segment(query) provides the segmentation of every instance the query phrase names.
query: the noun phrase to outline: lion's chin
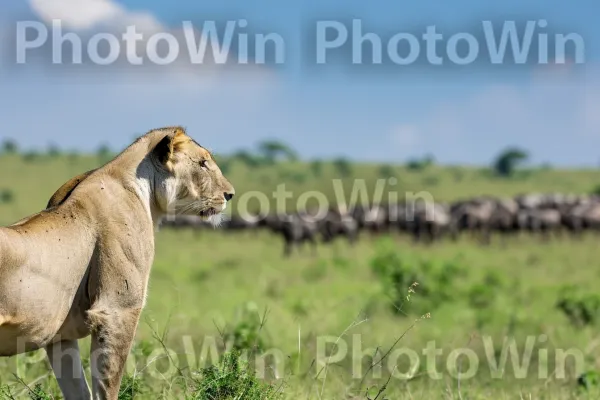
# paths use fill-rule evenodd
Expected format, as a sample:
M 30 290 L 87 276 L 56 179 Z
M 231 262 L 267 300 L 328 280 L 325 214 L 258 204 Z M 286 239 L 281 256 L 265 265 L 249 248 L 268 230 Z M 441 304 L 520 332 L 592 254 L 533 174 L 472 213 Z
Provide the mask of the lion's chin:
M 200 218 L 204 221 L 208 222 L 215 227 L 216 227 L 220 226 L 223 220 L 223 214 L 218 210 L 214 208 L 209 208 L 205 210 L 204 210 L 199 213 Z

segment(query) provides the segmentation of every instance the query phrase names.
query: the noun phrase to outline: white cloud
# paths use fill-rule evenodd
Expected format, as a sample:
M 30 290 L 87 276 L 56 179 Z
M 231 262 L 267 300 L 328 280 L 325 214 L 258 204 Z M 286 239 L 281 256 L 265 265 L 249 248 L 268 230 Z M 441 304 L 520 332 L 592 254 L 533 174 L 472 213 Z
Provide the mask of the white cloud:
M 133 12 L 126 9 L 116 2 L 111 0 L 29 0 L 30 7 L 44 22 L 50 23 L 54 20 L 60 20 L 62 24 L 63 28 L 71 29 L 80 31 L 93 29 L 100 26 L 117 27 L 121 28 L 126 26 L 135 25 L 139 32 L 147 32 L 145 33 L 164 31 L 165 27 L 151 14 L 143 12 Z
M 118 18 L 122 18 L 127 12 L 118 4 L 110 0 L 29 0 L 30 4 L 33 11 L 41 17 L 45 22 L 50 22 L 54 19 L 60 19 L 68 27 L 79 30 L 92 28 L 97 25 Z
M 170 125 L 185 125 L 194 137 L 219 151 L 228 146 L 237 147 L 228 136 L 232 134 L 249 142 L 254 140 L 243 133 L 249 126 L 262 124 L 266 110 L 272 110 L 271 99 L 278 82 L 272 69 L 261 66 L 247 66 L 207 64 L 193 65 L 184 57 L 167 66 L 146 67 L 119 65 L 99 67 L 88 65 L 59 68 L 34 65 L 29 68 L 14 69 L 0 77 L 4 95 L 0 100 L 0 108 L 15 110 L 3 116 L 0 125 L 1 132 L 26 132 L 17 138 L 23 147 L 39 147 L 54 142 L 65 148 L 74 147 L 92 151 L 101 143 L 109 143 L 118 148 L 129 144 L 133 137 L 153 128 Z M 64 31 L 71 30 L 81 34 L 82 38 L 101 31 L 124 32 L 124 27 L 135 25 L 139 33 L 170 32 L 183 44 L 182 30 L 164 26 L 155 15 L 143 12 L 132 12 L 111 0 L 29 0 L 30 7 L 43 22 L 50 23 L 52 19 L 62 19 Z M 182 57 L 188 51 L 182 47 Z M 33 98 L 24 93 L 36 93 Z
M 394 128 L 393 128 L 390 136 L 393 143 L 399 146 L 404 150 L 413 148 L 417 144 L 419 140 L 417 127 L 410 125 L 400 125 Z
M 126 32 L 127 27 L 135 27 L 136 32 L 143 35 L 143 39 L 136 43 L 135 54 L 144 61 L 144 67 L 157 71 L 161 81 L 168 80 L 176 84 L 181 84 L 183 89 L 195 91 L 202 87 L 213 85 L 224 74 L 245 77 L 251 81 L 267 82 L 273 77 L 273 73 L 268 67 L 248 65 L 238 66 L 232 64 L 236 54 L 231 50 L 226 65 L 218 64 L 209 56 L 204 59 L 202 64 L 193 64 L 190 59 L 187 46 L 188 42 L 183 27 L 173 28 L 164 26 L 155 16 L 147 12 L 129 11 L 113 0 L 29 0 L 30 8 L 44 21 L 49 24 L 55 19 L 60 20 L 64 30 L 82 31 L 83 38 L 102 29 L 115 33 L 119 37 Z M 167 66 L 157 66 L 148 60 L 147 43 L 152 35 L 159 32 L 173 35 L 179 44 L 179 57 Z M 127 80 L 155 82 L 156 74 L 140 73 L 139 66 L 120 65 L 111 72 L 109 79 L 119 80 L 124 76 Z M 207 40 L 195 29 L 196 46 Z M 124 53 L 126 46 L 122 45 L 120 50 Z M 100 72 L 104 80 L 106 73 Z M 121 54 L 123 59 L 128 58 L 125 54 Z M 69 74 L 73 75 L 78 72 L 74 70 Z M 87 77 L 96 75 L 85 73 Z

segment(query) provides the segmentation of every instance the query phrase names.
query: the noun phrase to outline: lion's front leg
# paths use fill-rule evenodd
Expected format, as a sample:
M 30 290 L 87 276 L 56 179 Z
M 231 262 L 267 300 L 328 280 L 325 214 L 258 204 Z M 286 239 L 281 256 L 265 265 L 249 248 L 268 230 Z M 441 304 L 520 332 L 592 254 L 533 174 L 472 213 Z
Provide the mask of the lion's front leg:
M 91 361 L 93 398 L 97 400 L 117 400 L 121 381 L 128 355 L 130 351 L 142 308 L 127 309 L 93 308 L 88 314 L 92 329 Z

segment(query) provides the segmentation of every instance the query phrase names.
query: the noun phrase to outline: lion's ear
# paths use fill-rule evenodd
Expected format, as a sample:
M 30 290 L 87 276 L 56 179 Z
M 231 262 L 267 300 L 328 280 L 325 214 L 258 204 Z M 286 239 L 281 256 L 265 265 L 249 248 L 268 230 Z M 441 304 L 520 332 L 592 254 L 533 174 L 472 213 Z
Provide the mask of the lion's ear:
M 172 158 L 173 154 L 173 135 L 167 135 L 154 147 L 153 153 L 157 160 L 163 165 L 168 166 Z
M 167 134 L 155 147 L 153 151 L 154 155 L 160 163 L 164 165 L 168 170 L 172 170 L 172 164 L 175 153 L 182 148 L 182 144 L 186 142 L 187 137 L 183 128 L 175 128 L 172 133 Z

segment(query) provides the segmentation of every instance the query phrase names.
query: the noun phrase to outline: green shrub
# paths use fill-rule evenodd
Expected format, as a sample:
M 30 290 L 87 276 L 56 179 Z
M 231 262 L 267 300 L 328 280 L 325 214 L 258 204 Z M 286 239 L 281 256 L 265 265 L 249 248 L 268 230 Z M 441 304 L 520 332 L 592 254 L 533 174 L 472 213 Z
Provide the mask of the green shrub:
M 219 167 L 219 168 L 223 174 L 229 174 L 231 170 L 231 165 L 232 163 L 230 159 L 226 158 L 221 158 L 217 163 Z
M 434 311 L 444 303 L 460 296 L 455 282 L 466 274 L 466 269 L 458 263 L 453 261 L 440 261 L 432 259 L 424 259 L 401 256 L 393 244 L 380 247 L 371 262 L 372 270 L 382 283 L 384 291 L 393 301 L 393 308 L 398 313 L 410 313 L 421 315 Z M 410 302 L 410 309 L 404 311 L 403 306 L 407 302 L 406 291 L 418 281 L 418 297 Z
M 14 140 L 10 139 L 5 139 L 7 140 L 4 140 L 1 146 L 1 152 L 4 154 L 16 154 L 18 151 L 18 146 L 16 142 Z
M 559 295 L 556 305 L 569 319 L 573 325 L 580 327 L 597 324 L 600 315 L 600 296 L 595 292 L 590 292 L 577 288 L 576 286 L 570 285 L 562 288 Z
M 52 144 L 50 145 L 49 145 L 47 153 L 49 157 L 54 158 L 55 158 L 61 155 L 61 151 L 59 147 L 57 145 L 53 144 Z
M 33 162 L 39 160 L 41 157 L 40 153 L 39 153 L 35 151 L 29 151 L 23 154 L 23 160 L 26 162 Z
M 247 362 L 242 359 L 239 351 L 233 351 L 224 354 L 219 364 L 202 369 L 199 378 L 195 379 L 195 385 L 194 392 L 190 399 L 197 400 L 232 400 L 236 399 L 253 400 L 273 400 L 282 398 L 282 393 L 274 386 L 258 379 Z
M 333 165 L 336 171 L 341 177 L 345 178 L 351 176 L 352 172 L 352 165 L 350 161 L 344 158 L 339 158 L 333 161 Z
M 37 383 L 34 387 L 34 388 L 29 391 L 29 398 L 32 400 L 52 400 L 55 398 L 54 397 L 44 391 L 41 384 Z
M 263 330 L 265 320 L 265 316 L 259 313 L 257 307 L 254 303 L 247 303 L 237 309 L 233 323 L 226 327 L 223 333 L 223 338 L 227 348 L 236 351 L 251 351 L 259 353 L 268 348 L 268 341 Z
M 393 177 L 396 175 L 396 171 L 393 166 L 387 165 L 383 165 L 379 167 L 378 173 L 379 177 L 384 178 L 388 178 Z
M 323 169 L 323 162 L 320 160 L 314 160 L 310 163 L 310 167 L 312 174 L 316 177 L 321 177 Z
M 123 377 L 120 388 L 118 396 L 118 400 L 133 400 L 136 396 L 141 394 L 144 392 L 144 388 L 143 383 L 140 377 L 136 376 L 130 376 L 128 375 Z
M 501 275 L 495 271 L 488 271 L 486 274 L 482 282 L 473 285 L 467 292 L 467 301 L 472 308 L 479 310 L 483 310 L 491 308 L 495 303 L 501 292 L 504 289 L 505 285 L 504 281 Z
M 594 388 L 600 387 L 600 372 L 593 370 L 592 371 L 588 371 L 579 376 L 577 380 L 577 383 L 580 388 L 588 390 Z
M 435 163 L 433 156 L 429 155 L 419 159 L 417 158 L 409 160 L 406 166 L 408 170 L 415 171 L 421 171 L 429 167 Z
M 8 204 L 13 202 L 15 197 L 13 191 L 9 189 L 0 189 L 0 204 Z
M 486 285 L 482 284 L 477 284 L 472 286 L 468 292 L 468 300 L 469 304 L 472 308 L 479 309 L 486 309 L 492 306 L 494 302 L 494 292 L 487 287 Z
M 0 399 L 5 400 L 10 400 L 15 399 L 15 398 L 9 385 L 3 384 L 1 385 L 0 386 Z

